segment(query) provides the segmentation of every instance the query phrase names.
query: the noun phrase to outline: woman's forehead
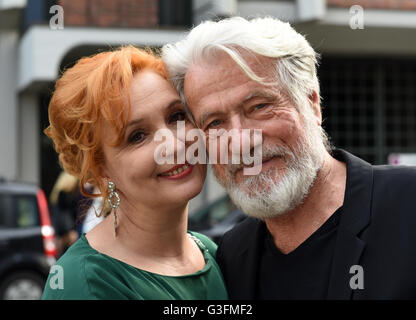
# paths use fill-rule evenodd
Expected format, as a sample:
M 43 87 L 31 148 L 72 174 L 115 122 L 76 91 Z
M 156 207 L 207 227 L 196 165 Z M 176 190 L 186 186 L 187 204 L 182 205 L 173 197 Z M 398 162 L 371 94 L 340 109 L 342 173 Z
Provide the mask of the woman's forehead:
M 150 107 L 153 109 L 169 105 L 171 101 L 179 99 L 179 95 L 173 87 L 171 83 L 160 75 L 153 71 L 149 70 L 144 70 L 135 75 L 132 81 L 130 93 L 130 99 L 133 109 L 138 112 L 145 111 L 140 109 L 146 109 L 146 106 Z

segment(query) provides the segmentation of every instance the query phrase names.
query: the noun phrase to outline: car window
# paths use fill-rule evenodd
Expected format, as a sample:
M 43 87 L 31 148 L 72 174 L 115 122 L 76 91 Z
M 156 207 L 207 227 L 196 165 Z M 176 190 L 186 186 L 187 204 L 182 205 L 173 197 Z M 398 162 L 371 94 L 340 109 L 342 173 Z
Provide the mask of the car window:
M 38 226 L 40 225 L 39 220 L 39 216 L 37 200 L 35 195 L 14 195 L 15 213 L 16 220 L 15 221 L 15 226 L 18 228 L 22 228 Z

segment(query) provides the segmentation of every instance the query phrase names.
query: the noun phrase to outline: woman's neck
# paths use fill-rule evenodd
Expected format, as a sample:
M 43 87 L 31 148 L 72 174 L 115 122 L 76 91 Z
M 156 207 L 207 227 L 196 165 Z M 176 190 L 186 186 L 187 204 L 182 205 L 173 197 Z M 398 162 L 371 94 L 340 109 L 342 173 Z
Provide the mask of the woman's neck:
M 128 254 L 154 259 L 165 258 L 181 257 L 189 244 L 187 237 L 188 204 L 167 207 L 149 208 L 142 206 L 135 206 L 126 204 L 116 209 L 117 223 L 116 235 L 114 238 L 114 211 L 96 227 L 87 234 L 87 238 L 91 245 L 97 250 L 114 256 L 117 252 L 123 255 Z
M 187 239 L 188 203 L 184 205 L 154 208 L 138 207 L 132 208 L 132 206 L 117 211 L 117 217 L 118 221 L 116 241 L 130 249 L 150 257 L 169 257 L 182 255 Z

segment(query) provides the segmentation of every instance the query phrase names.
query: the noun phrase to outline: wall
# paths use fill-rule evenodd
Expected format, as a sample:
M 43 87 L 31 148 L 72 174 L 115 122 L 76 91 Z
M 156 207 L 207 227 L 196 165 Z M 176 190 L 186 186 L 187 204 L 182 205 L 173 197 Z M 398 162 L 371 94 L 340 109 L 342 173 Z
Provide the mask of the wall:
M 143 27 L 155 27 L 158 23 L 158 0 L 120 0 L 116 1 L 100 0 L 59 0 L 58 4 L 64 8 L 65 26 L 87 26 L 110 27 L 126 27 L 130 28 Z

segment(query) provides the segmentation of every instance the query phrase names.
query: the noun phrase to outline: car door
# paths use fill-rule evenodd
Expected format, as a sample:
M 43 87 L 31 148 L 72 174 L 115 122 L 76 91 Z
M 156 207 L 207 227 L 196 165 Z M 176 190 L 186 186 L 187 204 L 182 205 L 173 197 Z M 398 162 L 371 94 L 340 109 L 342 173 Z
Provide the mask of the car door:
M 11 242 L 10 236 L 13 230 L 12 225 L 13 225 L 12 204 L 12 199 L 8 193 L 3 193 L 3 191 L 0 195 L 0 263 L 6 260 L 6 258 L 10 256 L 10 246 Z

